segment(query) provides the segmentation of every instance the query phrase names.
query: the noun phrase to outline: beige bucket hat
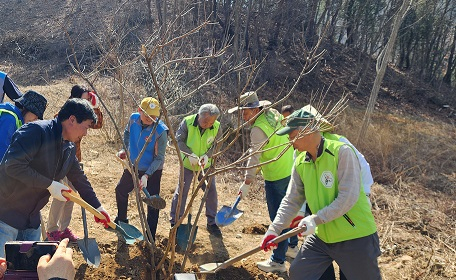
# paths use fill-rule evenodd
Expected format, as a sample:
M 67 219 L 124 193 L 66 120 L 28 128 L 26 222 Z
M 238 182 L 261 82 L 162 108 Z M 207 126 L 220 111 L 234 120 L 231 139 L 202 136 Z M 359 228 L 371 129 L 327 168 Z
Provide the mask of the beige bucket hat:
M 239 101 L 240 106 L 237 106 L 232 108 L 228 110 L 228 113 L 232 113 L 238 110 L 256 108 L 268 105 L 272 104 L 271 103 L 270 101 L 264 100 L 260 101 L 258 98 L 257 94 L 255 91 L 251 91 L 245 93 L 240 96 L 240 103 Z

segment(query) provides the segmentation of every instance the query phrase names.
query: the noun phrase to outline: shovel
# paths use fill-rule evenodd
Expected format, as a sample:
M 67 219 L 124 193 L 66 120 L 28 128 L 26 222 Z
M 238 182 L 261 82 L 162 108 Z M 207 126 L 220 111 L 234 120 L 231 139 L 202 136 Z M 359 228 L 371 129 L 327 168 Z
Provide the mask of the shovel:
M 156 209 L 160 210 L 165 208 L 166 204 L 165 200 L 158 195 L 151 196 L 147 189 L 143 187 L 142 189 L 146 197 L 142 199 L 144 203 Z M 116 156 L 116 160 L 122 163 L 123 167 L 126 169 L 133 175 L 132 171 L 129 164 L 124 160 Z
M 94 238 L 88 238 L 88 230 L 87 226 L 86 213 L 85 208 L 81 207 L 84 232 L 84 238 L 82 239 L 78 239 L 77 242 L 78 246 L 81 251 L 84 258 L 87 263 L 88 264 L 93 266 L 96 268 L 99 266 L 101 257 L 97 242 Z
M 232 207 L 231 207 L 224 205 L 219 211 L 216 215 L 215 220 L 217 225 L 223 227 L 231 224 L 243 214 L 243 211 L 241 211 L 236 208 L 241 199 L 241 195 L 239 194 L 236 199 L 235 202 Z
M 261 245 L 255 248 L 242 254 L 232 258 L 222 263 L 209 263 L 201 265 L 199 274 L 210 274 L 215 273 L 220 270 L 226 268 L 230 266 L 234 263 L 253 254 L 258 252 L 262 250 Z M 289 238 L 306 230 L 306 227 L 298 227 L 291 230 L 286 233 L 281 235 L 270 241 L 277 244 Z
M 158 195 L 151 196 L 147 189 L 148 188 L 143 187 L 142 189 L 146 197 L 142 199 L 144 203 L 145 203 L 153 208 L 160 210 L 165 208 L 166 207 L 166 203 L 165 200 Z
M 180 250 L 185 250 L 187 247 L 192 227 L 191 220 L 192 216 L 191 212 L 192 209 L 190 208 L 188 216 L 188 223 L 179 225 L 177 232 L 176 238 L 177 240 L 177 245 L 182 249 Z M 198 227 L 197 225 L 194 233 L 191 244 L 192 243 L 194 243 L 196 238 Z
M 143 240 L 143 236 L 141 232 L 135 227 L 129 224 L 121 222 L 118 224 L 109 221 L 108 226 L 117 231 L 125 240 L 126 244 L 134 244 L 135 240 Z M 77 194 L 73 192 L 63 191 L 62 195 L 72 201 L 78 204 L 100 219 L 105 219 L 106 217 L 101 213 L 86 202 Z

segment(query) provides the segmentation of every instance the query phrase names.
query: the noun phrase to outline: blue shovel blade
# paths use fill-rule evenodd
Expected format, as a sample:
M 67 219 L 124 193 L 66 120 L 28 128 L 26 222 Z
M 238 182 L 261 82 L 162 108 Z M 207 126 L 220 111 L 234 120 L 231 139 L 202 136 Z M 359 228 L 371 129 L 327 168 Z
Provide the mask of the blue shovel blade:
M 234 208 L 227 206 L 223 206 L 220 210 L 216 215 L 215 219 L 217 225 L 223 227 L 231 224 L 243 214 L 243 211 L 238 210 L 237 208 L 232 209 Z

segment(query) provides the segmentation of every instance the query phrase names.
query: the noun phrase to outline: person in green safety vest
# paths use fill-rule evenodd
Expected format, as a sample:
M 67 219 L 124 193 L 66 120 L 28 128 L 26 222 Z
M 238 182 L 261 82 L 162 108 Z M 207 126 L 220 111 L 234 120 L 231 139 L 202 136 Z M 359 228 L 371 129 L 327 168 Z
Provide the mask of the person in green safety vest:
M 39 119 L 43 119 L 43 115 L 47 105 L 47 101 L 44 96 L 37 92 L 30 90 L 19 98 L 15 100 L 15 104 L 10 103 L 8 102 L 0 104 L 0 159 L 3 157 L 11 141 L 13 133 L 24 124 L 30 122 L 35 121 Z
M 217 119 L 221 112 L 215 104 L 204 104 L 199 108 L 198 113 L 186 117 L 182 120 L 176 133 L 176 137 L 180 151 L 181 149 L 184 168 L 184 183 L 180 207 L 179 210 L 179 215 L 177 215 L 177 209 L 180 185 L 176 187 L 172 200 L 170 215 L 170 222 L 172 228 L 178 219 L 183 215 L 189 190 L 195 175 L 199 174 L 198 180 L 202 180 L 202 172 L 197 171 L 202 169 L 206 170 L 212 165 L 212 155 L 214 151 L 216 140 L 221 138 L 222 134 L 220 123 Z M 216 186 L 215 177 L 211 176 L 207 181 L 210 185 L 207 193 L 206 204 L 207 229 L 209 233 L 217 237 L 221 237 L 222 233 L 215 221 L 215 217 L 217 213 L 218 200 Z M 207 188 L 205 183 L 203 189 Z
M 289 227 L 305 200 L 313 214 L 302 219 L 297 226 L 303 229 L 302 235 L 307 236 L 297 256 L 291 264 L 289 271 L 290 279 L 311 279 L 318 280 L 332 262 L 336 261 L 348 279 L 381 279 L 380 272 L 377 259 L 380 255 L 379 239 L 375 222 L 369 202 L 366 198 L 362 185 L 360 165 L 353 148 L 349 145 L 337 140 L 325 139 L 320 132 L 322 122 L 319 118 L 302 108 L 292 113 L 287 119 L 285 127 L 277 132 L 278 136 L 287 134 L 295 149 L 301 152 L 294 163 L 289 187 L 273 222 L 264 236 L 261 246 L 266 252 L 276 245 L 271 241 L 284 229 Z
M 240 95 L 240 106 L 229 109 L 228 112 L 232 113 L 238 110 L 242 110 L 242 117 L 244 121 L 249 123 L 251 127 L 250 138 L 251 143 L 249 151 L 250 155 L 246 167 L 253 167 L 246 170 L 244 180 L 239 189 L 241 195 L 241 199 L 246 199 L 251 184 L 254 179 L 256 171 L 256 166 L 261 165 L 261 170 L 265 183 L 266 200 L 270 219 L 274 220 L 278 208 L 282 199 L 285 195 L 290 178 L 293 161 L 293 150 L 288 144 L 288 140 L 286 136 L 281 136 L 274 134 L 278 129 L 282 128 L 281 122 L 283 118 L 281 114 L 276 110 L 272 108 L 267 108 L 263 110 L 265 106 L 272 104 L 266 100 L 260 101 L 256 92 L 252 91 Z M 266 272 L 286 272 L 285 261 L 288 245 L 288 239 L 279 244 L 269 259 L 265 261 L 257 263 L 258 268 Z M 285 229 L 284 233 L 289 229 Z

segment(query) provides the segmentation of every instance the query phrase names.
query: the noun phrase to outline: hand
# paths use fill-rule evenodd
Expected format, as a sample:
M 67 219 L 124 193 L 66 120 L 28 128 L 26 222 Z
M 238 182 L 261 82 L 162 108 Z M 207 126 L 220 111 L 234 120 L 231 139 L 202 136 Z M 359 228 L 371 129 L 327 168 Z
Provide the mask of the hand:
M 7 267 L 6 263 L 6 259 L 2 258 L 0 258 L 0 279 L 3 279 L 4 274 L 6 271 Z
M 274 231 L 270 230 L 268 230 L 265 234 L 263 239 L 262 242 L 261 247 L 265 252 L 276 249 L 278 245 L 270 241 L 274 239 L 278 236 Z
M 126 159 L 126 154 L 125 150 L 122 149 L 116 153 L 116 156 L 123 160 Z
M 39 279 L 48 279 L 55 278 L 70 279 L 74 279 L 75 275 L 75 270 L 72 258 L 73 254 L 73 250 L 67 247 L 69 240 L 68 238 L 64 238 L 60 243 L 55 253 L 51 258 L 49 254 L 40 257 L 37 267 L 37 271 Z
M 204 168 L 204 167 L 208 162 L 209 159 L 207 155 L 205 154 L 201 156 L 200 159 L 200 163 L 203 168 Z
M 194 166 L 198 166 L 199 161 L 199 157 L 195 154 L 193 153 L 189 156 L 188 157 L 188 158 L 190 162 L 191 165 Z
M 141 190 L 143 189 L 141 188 L 147 187 L 148 176 L 149 175 L 145 174 L 141 177 L 139 184 L 140 191 Z
M 242 184 L 239 189 L 239 192 L 241 196 L 241 200 L 242 199 L 246 198 L 249 192 L 250 185 L 243 183 Z
M 100 103 L 99 100 L 99 99 L 96 93 L 92 91 L 90 92 L 88 92 L 91 105 L 92 105 L 92 108 L 99 108 Z
M 67 191 L 71 192 L 71 189 L 67 186 L 56 181 L 52 181 L 51 185 L 47 188 L 50 193 L 52 197 L 60 201 L 67 201 L 67 199 L 62 195 L 62 191 Z
M 301 236 L 306 235 L 310 235 L 315 233 L 316 225 L 315 218 L 318 216 L 314 214 L 304 218 L 299 222 L 298 227 L 303 228 L 301 227 L 306 227 L 306 230 L 299 234 Z
M 105 209 L 101 206 L 96 209 L 98 211 L 105 216 L 105 219 L 101 219 L 95 216 L 95 221 L 98 223 L 102 223 L 105 228 L 109 228 L 109 227 L 108 223 L 111 222 L 110 216 L 109 215 Z
M 292 221 L 289 226 L 290 228 L 294 228 L 298 226 L 299 222 L 304 218 L 305 214 L 304 212 L 299 211 L 297 215 Z

